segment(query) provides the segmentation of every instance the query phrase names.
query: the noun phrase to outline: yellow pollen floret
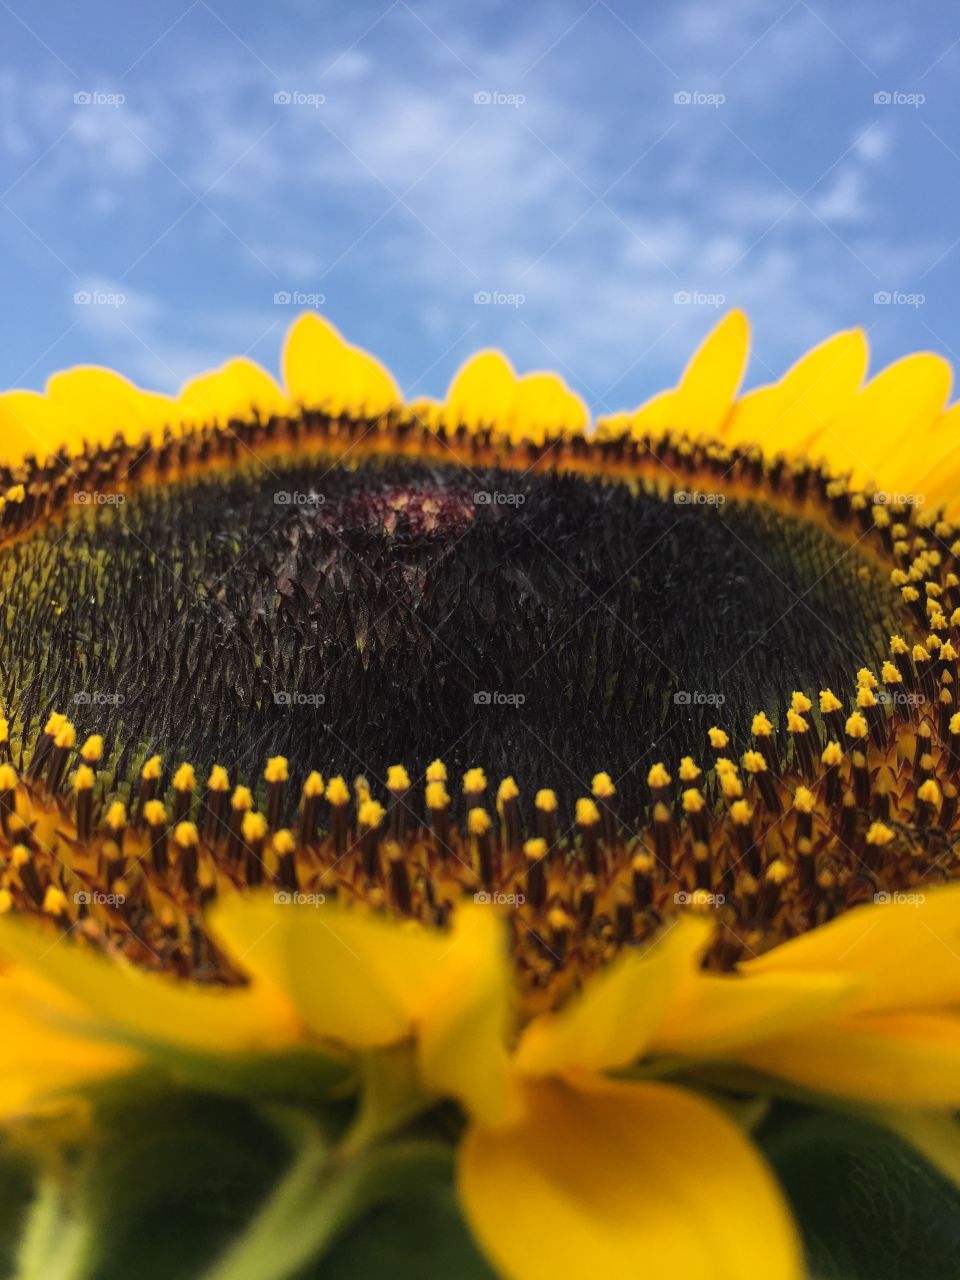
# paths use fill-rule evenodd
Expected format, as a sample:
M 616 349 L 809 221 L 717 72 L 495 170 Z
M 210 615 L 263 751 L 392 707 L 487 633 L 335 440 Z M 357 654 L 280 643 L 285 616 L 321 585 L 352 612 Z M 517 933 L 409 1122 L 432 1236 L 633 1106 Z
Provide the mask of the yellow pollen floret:
M 513 777 L 509 776 L 501 781 L 498 788 L 496 800 L 498 808 L 502 808 L 504 804 L 519 797 L 519 789 Z
M 878 682 L 872 672 L 867 667 L 863 667 L 858 670 L 856 679 L 858 687 L 864 687 L 876 690 Z
M 753 750 L 749 750 L 743 755 L 742 760 L 743 766 L 749 773 L 754 774 L 766 771 L 767 767 L 766 761 L 761 753 Z
M 191 764 L 184 762 L 176 769 L 173 779 L 173 786 L 175 790 L 183 792 L 188 791 L 193 791 L 196 786 L 196 777 L 194 768 Z
M 280 829 L 274 835 L 272 841 L 272 848 L 277 855 L 282 857 L 293 853 L 296 847 L 296 842 L 291 832 L 287 829 Z
M 76 744 L 76 729 L 68 720 L 59 729 L 54 737 L 55 746 L 60 749 L 72 750 Z
M 230 803 L 232 809 L 238 812 L 242 812 L 251 810 L 253 806 L 253 798 L 251 790 L 247 787 L 242 785 L 238 785 L 232 794 Z
M 575 820 L 579 826 L 591 826 L 597 824 L 600 820 L 600 812 L 594 800 L 588 797 L 581 797 L 576 800 L 575 811 Z
M 541 789 L 536 793 L 535 800 L 535 807 L 543 812 L 552 813 L 557 810 L 558 804 L 556 793 L 550 789 Z
M 284 756 L 276 756 L 268 759 L 264 772 L 264 778 L 267 783 L 274 784 L 286 782 L 289 776 L 288 761 Z
M 904 655 L 909 652 L 909 648 L 907 644 L 901 636 L 896 634 L 891 636 L 890 641 L 890 651 L 895 655 Z
M 485 835 L 491 828 L 491 820 L 489 814 L 483 809 L 478 807 L 470 809 L 467 819 L 468 830 L 471 835 L 478 836 Z
M 699 813 L 704 808 L 706 803 L 702 794 L 695 788 L 688 788 L 682 792 L 681 801 L 683 809 L 686 813 Z
M 487 783 L 486 777 L 484 771 L 480 768 L 471 768 L 464 773 L 463 782 L 463 789 L 465 793 L 478 793 L 482 792 L 486 789 Z
M 812 709 L 812 700 L 801 691 L 793 691 L 791 698 L 791 710 L 797 714 L 804 715 Z
M 796 734 L 799 733 L 806 733 L 809 729 L 809 723 L 803 716 L 792 709 L 789 709 L 786 714 L 787 725 L 789 732 Z
M 826 745 L 821 755 L 821 760 L 823 764 L 829 767 L 839 765 L 843 757 L 843 752 L 838 742 L 831 740 Z
M 728 776 L 736 776 L 739 771 L 735 762 L 727 757 L 719 757 L 716 762 L 715 766 L 717 775 L 721 777 Z
M 322 776 L 319 772 L 314 770 L 310 772 L 304 782 L 303 789 L 303 794 L 310 798 L 322 797 L 324 793 L 324 780 Z
M 902 683 L 902 675 L 896 666 L 888 660 L 883 663 L 881 675 L 884 684 L 889 685 Z
M 144 764 L 141 771 L 141 778 L 146 781 L 154 781 L 160 779 L 162 771 L 162 759 L 160 755 L 154 755 L 147 760 Z
M 808 814 L 813 812 L 815 804 L 815 798 L 812 792 L 807 788 L 801 785 L 796 788 L 794 799 L 794 806 L 797 811 L 803 813 Z
M 427 783 L 445 783 L 448 779 L 448 775 L 446 767 L 441 760 L 437 759 L 428 765 L 425 775 L 425 779 Z
M 350 797 L 350 792 L 345 780 L 342 776 L 338 775 L 331 778 L 327 785 L 326 792 L 326 800 L 335 807 L 349 803 Z
M 162 802 L 158 800 L 150 800 L 144 805 L 143 814 L 146 821 L 151 827 L 155 827 L 164 825 L 166 821 L 166 811 Z
M 408 790 L 411 785 L 410 779 L 406 768 L 402 765 L 389 766 L 387 773 L 386 782 L 387 789 L 392 792 L 402 792 Z
M 79 766 L 76 771 L 74 778 L 74 786 L 77 791 L 91 790 L 94 785 L 95 781 L 95 775 L 92 769 L 88 766 L 84 764 Z
M 592 780 L 591 787 L 592 794 L 599 799 L 611 799 L 616 793 L 616 789 L 612 780 L 609 774 L 605 772 L 600 772 L 595 774 Z
M 657 762 L 650 769 L 647 776 L 648 785 L 652 788 L 661 788 L 669 786 L 672 781 L 671 777 L 665 767 L 661 762 Z
M 214 765 L 211 769 L 207 782 L 207 786 L 210 791 L 216 793 L 224 793 L 229 790 L 229 776 L 226 768 L 220 765 Z
M 127 820 L 127 813 L 125 805 L 119 801 L 114 801 L 110 805 L 107 811 L 106 818 L 106 824 L 111 831 L 115 833 L 120 831 L 125 827 Z
M 772 735 L 774 731 L 773 725 L 765 713 L 761 711 L 753 717 L 751 731 L 754 737 L 764 737 Z
M 725 731 L 715 726 L 708 729 L 708 735 L 711 746 L 717 750 L 722 750 L 726 748 L 729 742 L 729 736 Z
M 548 852 L 547 842 L 541 838 L 533 838 L 526 841 L 523 846 L 524 854 L 527 860 L 532 861 L 538 861 L 544 858 Z
M 863 739 L 867 737 L 868 731 L 867 721 L 859 712 L 855 712 L 848 717 L 845 726 L 845 732 L 848 737 L 855 739 Z
M 686 782 L 691 782 L 696 780 L 701 774 L 701 770 L 691 756 L 683 756 L 680 762 L 678 773 L 680 780 Z
M 941 799 L 941 793 L 940 788 L 936 780 L 931 778 L 922 784 L 917 792 L 917 797 L 922 802 L 937 807 L 939 806 Z
M 255 811 L 249 811 L 244 814 L 241 824 L 241 833 L 244 841 L 249 844 L 256 843 L 263 840 L 266 836 L 268 831 L 268 825 L 264 815 Z
M 753 809 L 746 800 L 741 799 L 734 802 L 730 808 L 730 815 L 735 824 L 743 827 L 749 823 L 753 815 Z
M 51 884 L 45 891 L 42 910 L 47 914 L 54 916 L 66 915 L 68 909 L 66 896 L 61 889 Z
M 174 833 L 174 841 L 181 848 L 187 849 L 195 847 L 199 841 L 199 835 L 197 827 L 193 822 L 187 821 L 183 821 L 177 824 Z
M 80 750 L 80 754 L 85 763 L 92 764 L 99 762 L 102 758 L 104 749 L 104 743 L 102 735 L 98 734 L 91 734 L 85 741 Z
M 726 799 L 736 799 L 742 796 L 743 792 L 743 787 L 741 781 L 735 774 L 725 773 L 720 776 L 721 789 Z
M 358 811 L 358 822 L 363 826 L 369 829 L 375 829 L 380 826 L 385 815 L 385 811 L 382 805 L 374 799 L 368 799 L 361 804 Z
M 819 698 L 819 709 L 822 714 L 827 714 L 841 710 L 842 704 L 830 689 L 825 689 L 820 691 Z
M 874 708 L 877 704 L 877 699 L 872 689 L 864 685 L 859 688 L 857 692 L 857 706 L 862 709 Z
M 878 847 L 887 846 L 895 837 L 894 831 L 888 826 L 880 821 L 874 821 L 868 830 L 866 836 L 867 843 Z
M 14 789 L 18 783 L 18 776 L 15 768 L 7 762 L 0 766 L 0 791 L 9 791 Z
M 428 808 L 434 810 L 444 809 L 448 806 L 450 799 L 443 781 L 430 781 L 426 787 L 426 803 Z

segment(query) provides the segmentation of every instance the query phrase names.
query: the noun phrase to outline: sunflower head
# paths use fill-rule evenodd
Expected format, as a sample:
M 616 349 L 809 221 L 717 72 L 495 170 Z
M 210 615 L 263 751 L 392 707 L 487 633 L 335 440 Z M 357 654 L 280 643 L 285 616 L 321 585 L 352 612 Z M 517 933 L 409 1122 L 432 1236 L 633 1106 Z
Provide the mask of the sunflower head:
M 633 412 L 590 425 L 583 403 L 553 374 L 516 375 L 502 355 L 482 352 L 461 369 L 443 402 L 406 404 L 388 371 L 314 315 L 296 322 L 283 354 L 285 388 L 242 359 L 189 383 L 175 401 L 139 391 L 115 375 L 85 368 L 55 376 L 43 397 L 16 391 L 0 399 L 0 414 L 14 441 L 2 478 L 0 570 L 3 598 L 0 818 L 7 854 L 3 906 L 47 916 L 101 948 L 118 948 L 138 963 L 220 982 L 237 977 L 203 928 L 203 910 L 218 897 L 269 884 L 282 901 L 338 899 L 442 925 L 465 895 L 508 910 L 519 984 L 533 1008 L 549 1006 L 624 947 L 652 938 L 678 912 L 708 913 L 720 923 L 707 963 L 724 970 L 857 904 L 953 875 L 960 717 L 955 709 L 960 588 L 944 478 L 909 485 L 901 442 L 946 431 L 944 368 L 933 356 L 911 356 L 862 386 L 866 350 L 859 334 L 840 334 L 806 356 L 779 382 L 736 399 L 748 349 L 744 318 L 732 312 L 696 352 L 679 384 Z

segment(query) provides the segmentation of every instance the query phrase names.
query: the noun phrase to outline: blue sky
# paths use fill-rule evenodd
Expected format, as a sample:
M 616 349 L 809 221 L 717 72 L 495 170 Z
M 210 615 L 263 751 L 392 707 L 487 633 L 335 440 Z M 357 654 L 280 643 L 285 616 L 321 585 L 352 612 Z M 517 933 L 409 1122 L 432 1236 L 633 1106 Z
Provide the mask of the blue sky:
M 346 5 L 238 0 L 162 0 L 145 6 L 110 0 L 0 0 L 0 255 L 5 303 L 0 385 L 40 387 L 51 371 L 79 362 L 106 363 L 162 391 L 235 353 L 247 353 L 275 371 L 284 329 L 298 308 L 284 296 L 310 295 L 348 337 L 383 356 L 409 394 L 441 394 L 460 361 L 481 345 L 500 345 L 521 369 L 557 367 L 601 411 L 629 406 L 674 380 L 688 352 L 725 306 L 744 305 L 754 323 L 753 383 L 780 373 L 806 346 L 842 326 L 865 325 L 880 363 L 920 347 L 960 359 L 960 309 L 956 306 L 960 238 L 960 13 L 950 5 L 752 0 L 660 4 L 398 0 Z

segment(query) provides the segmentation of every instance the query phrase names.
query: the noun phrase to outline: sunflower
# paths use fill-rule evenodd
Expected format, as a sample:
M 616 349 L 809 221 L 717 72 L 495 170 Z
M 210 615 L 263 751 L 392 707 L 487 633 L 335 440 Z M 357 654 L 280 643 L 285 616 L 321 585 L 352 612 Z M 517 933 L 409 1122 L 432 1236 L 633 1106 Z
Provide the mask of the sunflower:
M 283 350 L 283 388 L 248 360 L 234 360 L 167 399 L 91 367 L 54 375 L 45 392 L 2 395 L 0 827 L 4 1117 L 27 1146 L 98 1147 L 96 1119 L 121 1104 L 136 1125 L 175 1087 L 297 1116 L 299 1159 L 210 1275 L 288 1275 L 327 1253 L 364 1211 L 450 1172 L 473 1239 L 499 1273 L 524 1280 L 601 1268 L 614 1275 L 798 1277 L 803 1255 L 787 1194 L 749 1130 L 770 1101 L 893 1131 L 954 1180 L 960 1168 L 951 1115 L 960 1104 L 960 900 L 956 886 L 960 720 L 956 699 L 960 604 L 949 366 L 929 353 L 906 357 L 867 381 L 864 335 L 842 332 L 805 355 L 780 381 L 738 397 L 750 341 L 745 317 L 734 311 L 703 341 L 674 390 L 598 423 L 556 374 L 518 375 L 496 351 L 468 360 L 441 401 L 406 403 L 388 370 L 312 313 L 295 322 Z M 24 1238 L 31 1249 L 53 1216 L 41 1195 Z

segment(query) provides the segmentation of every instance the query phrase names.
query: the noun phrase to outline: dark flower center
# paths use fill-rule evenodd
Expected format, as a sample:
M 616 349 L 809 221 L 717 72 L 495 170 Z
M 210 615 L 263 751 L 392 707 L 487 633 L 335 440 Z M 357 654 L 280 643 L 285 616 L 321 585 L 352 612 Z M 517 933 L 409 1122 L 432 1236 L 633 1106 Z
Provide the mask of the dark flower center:
M 365 460 L 352 467 L 313 455 L 134 490 L 122 503 L 91 501 L 0 551 L 5 626 L 0 641 L 0 683 L 15 733 L 31 742 L 51 709 L 66 712 L 80 732 L 102 731 L 115 774 L 126 777 L 149 753 L 204 769 L 220 762 L 239 780 L 254 780 L 268 755 L 287 755 L 295 778 L 312 768 L 382 778 L 389 763 L 404 762 L 413 776 L 438 755 L 456 772 L 478 764 L 494 779 L 513 773 L 526 793 L 551 785 L 570 797 L 588 793 L 592 773 L 605 768 L 616 781 L 625 813 L 640 809 L 651 762 L 703 751 L 707 726 L 719 722 L 745 744 L 754 711 L 779 715 L 792 689 L 846 688 L 856 667 L 881 661 L 890 631 L 900 629 L 883 574 L 820 524 L 785 515 L 766 503 L 699 494 L 686 501 L 666 500 L 622 483 L 551 473 L 531 474 L 402 460 Z

